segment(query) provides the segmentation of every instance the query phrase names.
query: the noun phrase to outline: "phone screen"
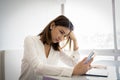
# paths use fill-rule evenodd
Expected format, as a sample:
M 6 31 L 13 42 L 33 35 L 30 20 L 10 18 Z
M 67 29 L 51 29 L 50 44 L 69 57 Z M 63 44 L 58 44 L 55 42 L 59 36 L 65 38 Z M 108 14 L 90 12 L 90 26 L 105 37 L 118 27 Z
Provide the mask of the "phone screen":
M 90 59 L 91 61 L 92 56 L 93 58 L 94 52 L 92 51 L 87 58 L 87 61 L 86 59 L 85 63 L 89 62 Z

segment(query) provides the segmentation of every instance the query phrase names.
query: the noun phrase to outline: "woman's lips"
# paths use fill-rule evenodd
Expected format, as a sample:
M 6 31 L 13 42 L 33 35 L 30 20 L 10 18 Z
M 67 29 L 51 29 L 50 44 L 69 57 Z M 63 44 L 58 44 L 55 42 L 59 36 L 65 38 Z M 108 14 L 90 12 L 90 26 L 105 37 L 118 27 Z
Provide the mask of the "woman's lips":
M 59 42 L 59 39 L 56 39 L 56 42 Z

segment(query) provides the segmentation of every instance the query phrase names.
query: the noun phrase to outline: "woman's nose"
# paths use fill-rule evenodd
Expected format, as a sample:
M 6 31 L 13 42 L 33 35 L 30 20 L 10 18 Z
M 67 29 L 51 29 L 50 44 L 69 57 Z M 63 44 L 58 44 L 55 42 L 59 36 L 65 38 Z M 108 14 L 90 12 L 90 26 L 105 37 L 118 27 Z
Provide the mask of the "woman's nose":
M 59 36 L 59 41 L 62 41 L 64 38 L 63 34 L 62 36 Z

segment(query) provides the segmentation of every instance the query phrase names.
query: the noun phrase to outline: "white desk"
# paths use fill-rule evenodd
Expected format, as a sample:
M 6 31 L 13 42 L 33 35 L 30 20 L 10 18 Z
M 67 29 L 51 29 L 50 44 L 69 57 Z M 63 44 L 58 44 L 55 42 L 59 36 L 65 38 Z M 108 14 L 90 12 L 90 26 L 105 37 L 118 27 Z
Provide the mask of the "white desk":
M 120 62 L 115 62 L 117 61 L 113 62 L 115 61 L 100 61 L 95 63 L 97 63 L 101 64 L 99 63 L 104 64 L 109 66 L 107 66 L 108 72 L 108 77 L 101 77 L 87 76 L 77 76 L 67 77 L 53 76 L 47 76 L 50 77 L 60 80 L 120 80 L 120 76 L 119 78 L 120 74 L 120 71 L 119 70 L 120 66 L 119 68 Z M 116 64 L 117 66 L 118 72 L 116 69 Z
M 86 76 L 77 76 L 67 77 L 53 76 L 46 76 L 49 77 L 54 78 L 60 80 L 120 80 L 118 79 L 117 79 L 115 67 L 108 67 L 108 71 L 109 71 L 108 77 L 100 77 Z

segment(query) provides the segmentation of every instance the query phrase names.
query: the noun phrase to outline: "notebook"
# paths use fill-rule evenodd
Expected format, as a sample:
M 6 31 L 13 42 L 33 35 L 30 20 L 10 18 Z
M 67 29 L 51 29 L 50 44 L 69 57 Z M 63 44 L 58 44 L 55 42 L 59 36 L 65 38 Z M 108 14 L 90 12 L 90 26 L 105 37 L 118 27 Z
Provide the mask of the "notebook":
M 89 70 L 86 74 L 83 75 L 88 76 L 101 77 L 108 77 L 108 71 L 107 67 L 101 67 L 99 68 L 93 68 Z

